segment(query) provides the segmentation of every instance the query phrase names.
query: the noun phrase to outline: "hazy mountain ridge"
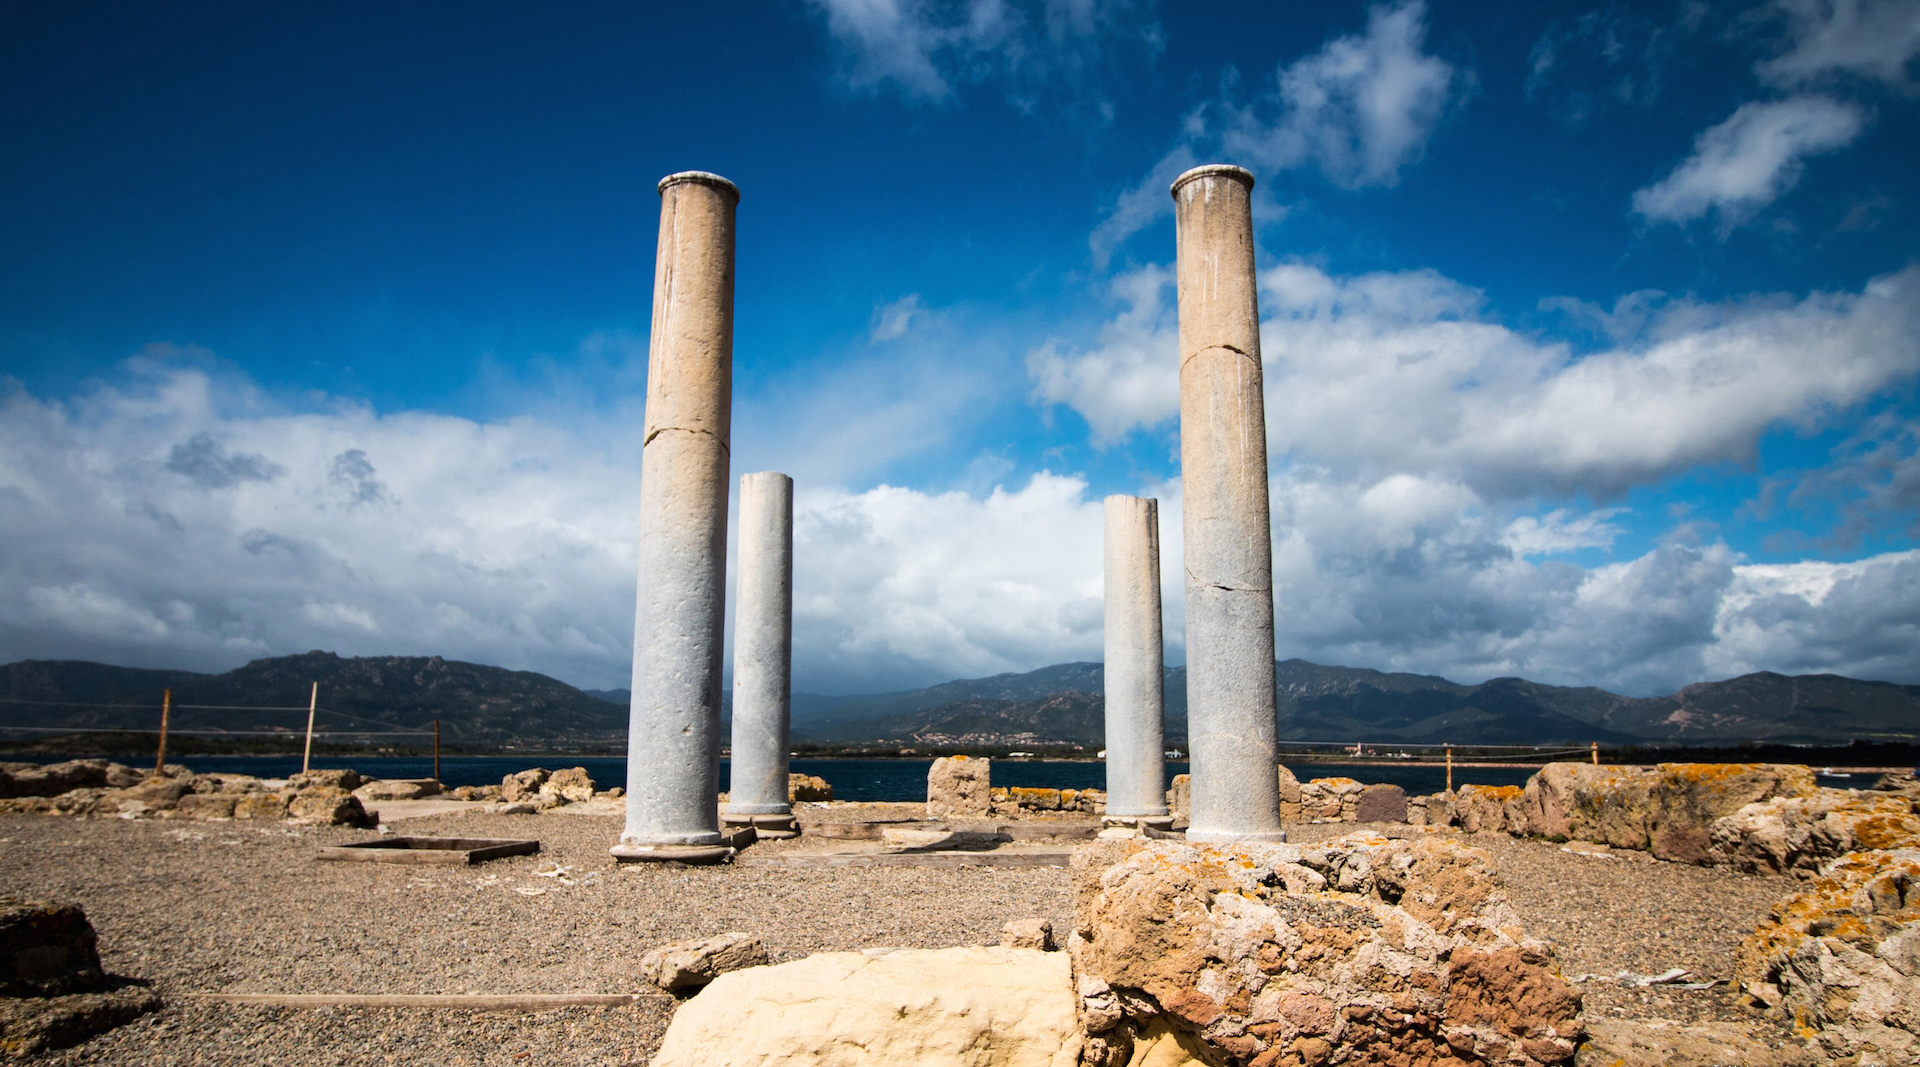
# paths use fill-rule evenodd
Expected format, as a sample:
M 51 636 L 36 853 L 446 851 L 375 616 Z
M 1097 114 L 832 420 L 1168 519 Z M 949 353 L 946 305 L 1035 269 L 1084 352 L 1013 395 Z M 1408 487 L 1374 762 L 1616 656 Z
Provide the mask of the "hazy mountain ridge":
M 0 697 L 141 707 L 61 707 L 0 702 L 0 725 L 154 731 L 163 688 L 173 688 L 173 729 L 303 732 L 312 683 L 320 683 L 317 729 L 324 731 L 425 730 L 438 718 L 446 739 L 473 745 L 590 740 L 601 742 L 625 735 L 626 711 L 545 675 L 432 657 L 344 657 L 318 652 L 256 660 L 234 671 L 213 675 L 179 671 L 151 671 L 72 661 L 25 661 L 0 667 Z
M 1395 743 L 1615 744 L 1648 741 L 1687 743 L 1901 741 L 1920 740 L 1920 686 L 1856 680 L 1833 675 L 1784 676 L 1767 672 L 1689 686 L 1670 696 L 1634 699 L 1591 687 L 1559 687 L 1508 677 L 1468 686 L 1435 676 L 1320 665 L 1296 659 L 1275 663 L 1282 740 Z M 438 718 L 448 740 L 475 746 L 618 742 L 625 737 L 628 714 L 625 691 L 582 691 L 545 675 L 430 657 L 344 657 L 316 652 L 258 660 L 224 674 L 135 669 L 74 661 L 24 661 L 0 667 L 0 698 L 106 706 L 0 703 L 0 725 L 152 731 L 162 688 L 174 688 L 176 729 L 301 731 L 310 683 L 320 681 L 321 730 L 419 730 Z M 805 693 L 793 694 L 794 739 L 847 743 L 883 740 L 912 744 L 1103 744 L 1102 664 L 1076 662 L 898 692 L 837 697 Z M 1185 745 L 1186 732 L 1185 667 L 1166 670 L 1166 733 L 1169 744 Z

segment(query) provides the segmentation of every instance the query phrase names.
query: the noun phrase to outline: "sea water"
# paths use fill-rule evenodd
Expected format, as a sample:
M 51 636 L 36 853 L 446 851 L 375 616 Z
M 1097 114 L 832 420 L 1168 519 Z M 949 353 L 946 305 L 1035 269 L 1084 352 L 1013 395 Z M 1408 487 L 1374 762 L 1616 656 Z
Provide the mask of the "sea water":
M 867 759 L 793 758 L 791 771 L 818 776 L 832 785 L 837 801 L 920 801 L 926 798 L 926 780 L 932 759 Z M 498 784 L 505 775 L 536 766 L 552 770 L 576 766 L 584 767 L 600 789 L 626 784 L 626 757 L 520 756 L 444 756 L 440 762 L 440 778 L 447 787 Z M 994 759 L 990 776 L 994 786 L 1105 789 L 1106 765 L 1098 761 Z M 1446 787 L 1446 768 L 1427 766 L 1288 763 L 1300 781 L 1321 777 L 1348 776 L 1363 782 L 1396 784 L 1413 796 L 1439 792 Z M 185 756 L 175 761 L 199 773 L 245 774 L 263 778 L 284 778 L 301 770 L 299 756 Z M 317 756 L 311 761 L 314 768 L 352 768 L 368 778 L 425 778 L 433 775 L 433 759 L 422 757 Z M 1522 785 L 1536 768 L 1459 766 L 1454 769 L 1454 785 Z M 150 766 L 151 757 L 112 757 L 133 767 Z M 1187 762 L 1168 762 L 1167 776 L 1189 772 Z M 720 788 L 729 789 L 729 763 L 721 760 Z

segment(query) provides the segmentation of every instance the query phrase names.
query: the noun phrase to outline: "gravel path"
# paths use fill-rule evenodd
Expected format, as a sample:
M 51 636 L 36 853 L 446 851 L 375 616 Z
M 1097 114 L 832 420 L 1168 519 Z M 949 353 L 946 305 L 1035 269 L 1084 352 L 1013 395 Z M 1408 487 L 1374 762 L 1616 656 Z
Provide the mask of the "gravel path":
M 0 816 L 0 894 L 79 902 L 96 926 L 107 971 L 153 981 L 169 1006 L 155 1016 L 34 1062 L 46 1064 L 520 1064 L 564 1058 L 579 1064 L 642 1064 L 658 1046 L 674 1002 L 664 997 L 626 1008 L 570 1008 L 521 1015 L 420 1009 L 287 1009 L 208 1004 L 179 996 L 187 992 L 324 993 L 605 993 L 642 991 L 637 959 L 659 943 L 738 930 L 760 935 L 775 963 L 831 950 L 993 944 L 1010 919 L 1043 915 L 1065 930 L 1071 911 L 1069 872 L 1055 868 L 860 868 L 784 869 L 614 864 L 606 850 L 620 832 L 618 816 L 504 816 L 461 813 L 406 821 L 401 831 L 415 836 L 538 837 L 543 853 L 463 868 L 316 862 L 317 847 L 366 838 L 366 831 L 272 825 Z M 1734 946 L 1795 882 L 1628 858 L 1594 860 L 1539 842 L 1476 834 L 1473 843 L 1493 853 L 1528 929 L 1555 943 L 1566 974 L 1658 973 L 1677 965 L 1704 979 L 1730 976 Z M 1722 990 L 1628 989 L 1612 981 L 1585 981 L 1589 1012 L 1625 1018 L 1722 1019 L 1766 1027 Z M 1351 826 L 1295 826 L 1294 840 L 1305 843 L 1352 831 Z M 849 806 L 807 811 L 806 817 L 843 821 L 857 814 Z M 874 805 L 866 817 L 890 817 L 918 806 Z M 804 841 L 756 844 L 768 852 L 807 847 Z

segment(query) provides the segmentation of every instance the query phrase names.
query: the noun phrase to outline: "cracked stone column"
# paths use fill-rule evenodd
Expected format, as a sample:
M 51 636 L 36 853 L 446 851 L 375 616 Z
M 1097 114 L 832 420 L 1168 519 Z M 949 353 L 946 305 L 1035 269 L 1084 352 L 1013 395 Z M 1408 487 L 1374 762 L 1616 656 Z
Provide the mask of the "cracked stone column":
M 1164 673 L 1157 500 L 1113 494 L 1104 499 L 1104 683 L 1107 801 L 1103 822 L 1114 825 L 1169 827 L 1173 821 L 1165 800 L 1164 737 Z
M 729 805 L 721 816 L 728 825 L 753 825 L 757 837 L 790 838 L 800 834 L 788 797 L 792 610 L 792 478 L 779 472 L 745 474 L 741 479 L 736 620 L 735 625 Z
M 686 171 L 660 180 L 662 203 L 654 291 L 642 462 L 637 591 L 625 827 L 612 853 L 622 861 L 661 860 L 713 863 L 732 854 L 720 836 L 717 795 L 729 454 L 736 186 L 718 175 Z
M 1285 840 L 1280 824 L 1268 472 L 1250 196 L 1254 176 L 1238 166 L 1212 165 L 1187 170 L 1171 185 L 1176 211 L 1189 744 L 1192 788 L 1189 839 L 1198 841 Z

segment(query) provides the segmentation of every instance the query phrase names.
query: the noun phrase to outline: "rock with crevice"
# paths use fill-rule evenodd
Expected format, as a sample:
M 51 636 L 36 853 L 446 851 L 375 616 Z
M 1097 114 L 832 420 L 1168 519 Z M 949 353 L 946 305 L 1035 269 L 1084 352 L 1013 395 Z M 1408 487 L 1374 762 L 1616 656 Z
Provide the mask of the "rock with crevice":
M 538 786 L 537 793 L 542 800 L 550 800 L 556 805 L 588 801 L 594 797 L 595 784 L 586 768 L 577 766 L 556 771 Z
M 1075 927 L 1068 939 L 1089 1065 L 1100 1067 L 1129 1063 L 1141 1035 L 1157 1023 L 1187 1036 L 1215 1063 L 1268 1066 L 1329 1063 L 1379 1065 L 1503 1064 L 1518 1067 L 1568 1062 L 1582 1033 L 1579 992 L 1559 974 L 1546 943 L 1526 937 L 1485 852 L 1442 837 L 1395 841 L 1362 833 L 1309 848 L 1284 844 L 1197 845 L 1165 840 L 1103 842 L 1078 852 Z
M 1835 1057 L 1853 1056 L 1860 1067 L 1890 1067 L 1920 1063 L 1920 847 L 1851 853 L 1832 863 L 1803 891 L 1772 907 L 1768 918 L 1739 947 L 1734 975 L 1746 994 L 1775 1015 L 1786 1018 Z
M 1515 786 L 1496 786 L 1471 784 L 1460 787 L 1449 800 L 1449 817 L 1452 824 L 1470 832 L 1489 831 L 1516 833 L 1526 832 L 1526 812 L 1523 788 Z
M 1043 951 L 1054 951 L 1057 947 L 1051 920 L 1043 917 L 1031 917 L 1009 921 L 1003 926 L 1000 937 L 1000 943 L 1002 947 Z
M 532 802 L 538 799 L 540 789 L 552 774 L 546 768 L 532 768 L 504 775 L 501 783 L 499 800 L 509 803 Z
M 677 1009 L 651 1067 L 799 1067 L 853 1064 L 914 1064 L 929 1067 L 1077 1067 L 1080 1047 L 1068 961 L 1064 954 L 998 947 L 822 953 L 796 961 L 726 973 Z

